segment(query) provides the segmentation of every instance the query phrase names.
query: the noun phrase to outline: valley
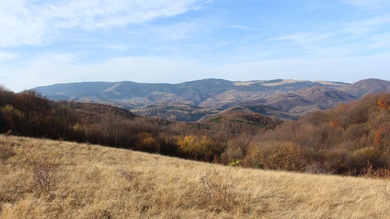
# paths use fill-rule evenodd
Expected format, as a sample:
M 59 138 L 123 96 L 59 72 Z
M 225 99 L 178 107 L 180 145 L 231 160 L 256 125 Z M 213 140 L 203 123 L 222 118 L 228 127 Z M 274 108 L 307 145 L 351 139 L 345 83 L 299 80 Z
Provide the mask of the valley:
M 286 80 L 252 81 L 234 82 L 220 79 L 206 79 L 197 81 L 186 82 L 178 84 L 152 84 L 129 82 L 89 82 L 62 84 L 40 87 L 33 89 L 50 99 L 100 103 L 113 105 L 127 109 L 139 115 L 146 116 L 155 116 L 169 120 L 194 122 L 232 107 L 241 106 L 256 112 L 285 119 L 293 119 L 317 110 L 324 110 L 332 108 L 342 103 L 347 103 L 358 99 L 367 94 L 386 92 L 390 92 L 390 82 L 377 79 L 367 79 L 351 84 L 339 82 L 319 81 Z

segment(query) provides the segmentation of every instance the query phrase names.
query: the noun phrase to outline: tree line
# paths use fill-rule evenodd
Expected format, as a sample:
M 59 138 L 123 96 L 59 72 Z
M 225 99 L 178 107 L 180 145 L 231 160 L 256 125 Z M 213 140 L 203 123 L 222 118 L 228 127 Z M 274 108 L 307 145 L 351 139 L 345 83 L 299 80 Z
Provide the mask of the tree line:
M 255 120 L 244 117 L 237 119 L 227 119 L 222 116 L 198 123 L 176 122 L 155 118 L 136 116 L 127 110 L 111 106 L 94 103 L 83 103 L 64 101 L 51 101 L 34 91 L 12 92 L 3 87 L 0 90 L 0 132 L 15 135 L 81 142 L 130 149 L 228 165 L 256 168 L 350 175 L 363 175 L 370 171 L 377 174 L 388 173 L 390 162 L 390 94 L 377 94 L 365 96 L 361 100 L 346 104 L 342 104 L 330 110 L 314 112 L 295 121 L 285 121 L 258 115 Z

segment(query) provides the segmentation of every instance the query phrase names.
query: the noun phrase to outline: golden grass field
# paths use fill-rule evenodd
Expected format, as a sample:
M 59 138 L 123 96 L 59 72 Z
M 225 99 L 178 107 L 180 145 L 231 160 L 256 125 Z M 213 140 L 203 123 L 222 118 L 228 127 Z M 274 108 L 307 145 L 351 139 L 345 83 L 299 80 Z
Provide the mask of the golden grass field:
M 350 218 L 390 218 L 390 180 L 291 173 L 238 168 L 191 161 L 120 149 L 110 148 L 94 145 L 0 135 L 0 146 L 3 154 L 10 153 L 10 147 L 16 153 L 7 159 L 4 154 L 0 163 L 0 219 L 28 218 L 197 218 Z

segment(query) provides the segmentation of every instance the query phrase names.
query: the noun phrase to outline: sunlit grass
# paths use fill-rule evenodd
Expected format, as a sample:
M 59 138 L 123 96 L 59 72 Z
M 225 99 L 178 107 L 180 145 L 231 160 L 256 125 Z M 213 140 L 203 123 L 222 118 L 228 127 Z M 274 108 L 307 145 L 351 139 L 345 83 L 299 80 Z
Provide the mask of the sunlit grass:
M 10 149 L 16 154 L 10 153 L 8 158 L 0 159 L 0 218 L 173 218 L 387 218 L 390 211 L 390 180 L 360 178 L 267 171 L 221 166 L 131 151 L 84 144 L 8 136 L 0 135 L 0 147 Z M 50 188 L 42 192 L 31 161 L 31 159 L 46 165 L 55 165 Z

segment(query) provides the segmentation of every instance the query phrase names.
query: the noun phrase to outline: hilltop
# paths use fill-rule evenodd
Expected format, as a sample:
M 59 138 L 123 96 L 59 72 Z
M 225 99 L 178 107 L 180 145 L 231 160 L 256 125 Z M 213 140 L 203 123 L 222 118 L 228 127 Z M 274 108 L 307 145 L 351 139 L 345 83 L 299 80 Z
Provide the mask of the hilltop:
M 387 218 L 390 210 L 390 184 L 388 180 L 293 173 L 237 168 L 173 158 L 121 149 L 109 148 L 96 145 L 0 135 L 0 148 L 1 152 L 0 167 L 0 219 L 23 218 L 246 218 Z
M 109 104 L 131 110 L 139 115 L 152 116 L 173 120 L 184 121 L 197 121 L 203 118 L 235 106 L 261 106 L 274 108 L 268 111 L 269 115 L 285 118 L 295 118 L 317 110 L 324 110 L 332 108 L 341 103 L 347 103 L 360 98 L 368 94 L 386 92 L 390 92 L 390 82 L 377 79 L 367 79 L 351 84 L 339 82 L 323 81 L 289 80 L 278 79 L 274 80 L 240 81 L 236 82 L 220 79 L 206 79 L 175 84 L 149 83 L 138 83 L 126 81 L 120 82 L 90 82 L 59 84 L 34 88 L 38 92 L 52 100 L 66 100 Z

